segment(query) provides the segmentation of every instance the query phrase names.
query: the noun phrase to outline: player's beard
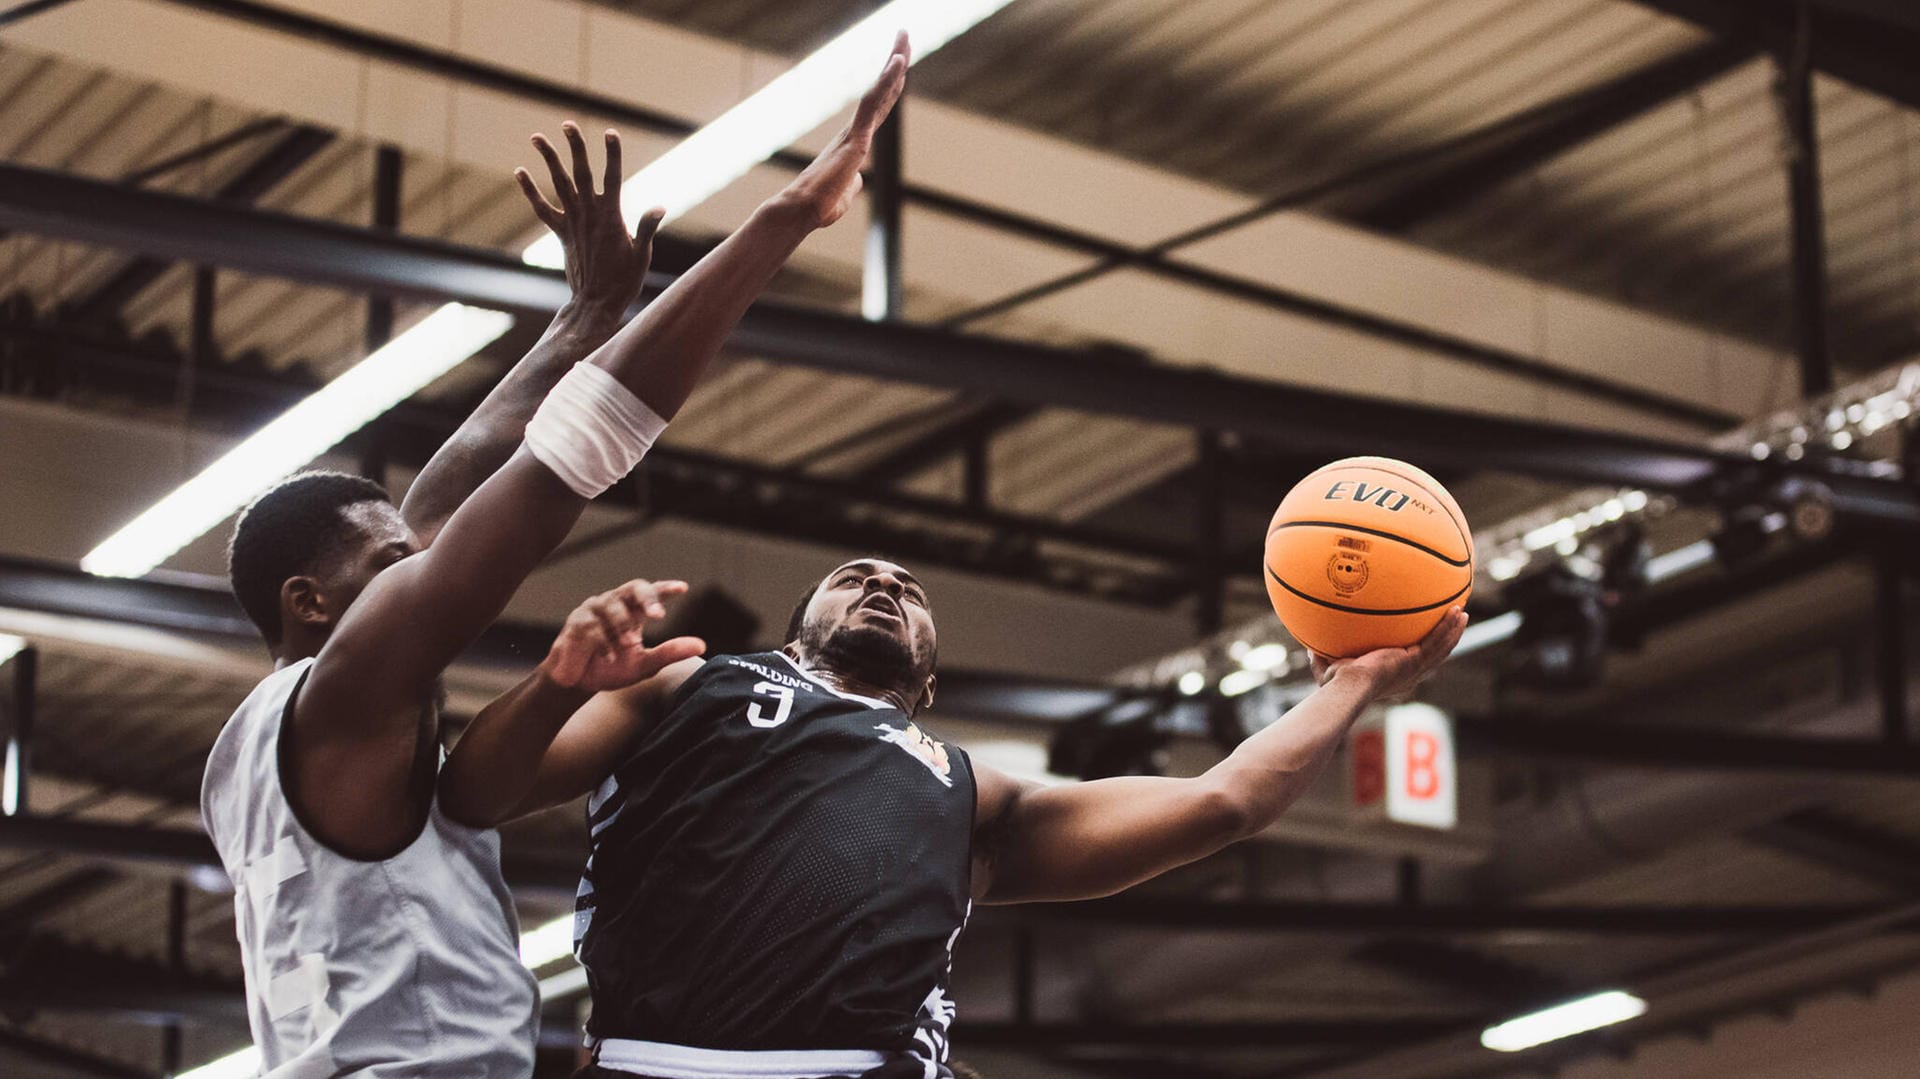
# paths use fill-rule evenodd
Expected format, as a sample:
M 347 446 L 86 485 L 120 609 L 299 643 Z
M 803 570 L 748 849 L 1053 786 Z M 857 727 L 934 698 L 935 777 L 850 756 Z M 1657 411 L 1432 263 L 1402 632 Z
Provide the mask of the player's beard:
M 895 690 L 908 699 L 916 697 L 929 672 L 923 672 L 911 646 L 902 636 L 871 625 L 842 625 L 811 642 L 809 651 L 820 666 L 876 687 Z

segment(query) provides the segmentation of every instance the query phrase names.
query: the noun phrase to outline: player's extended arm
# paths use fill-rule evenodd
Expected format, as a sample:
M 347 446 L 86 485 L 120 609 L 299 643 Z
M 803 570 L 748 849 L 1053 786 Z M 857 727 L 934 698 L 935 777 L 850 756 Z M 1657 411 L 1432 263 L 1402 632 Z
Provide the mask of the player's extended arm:
M 1212 853 L 1267 826 L 1291 805 L 1323 770 L 1342 736 L 1370 702 L 1407 693 L 1454 649 L 1467 617 L 1455 610 L 1414 648 L 1384 650 L 1324 667 L 1322 686 L 1278 722 L 1246 740 L 1212 770 L 1193 778 L 1123 777 L 1052 787 L 1022 784 L 987 768 L 979 768 L 981 823 L 976 829 L 976 895 L 987 903 L 1085 899 L 1109 895 Z
M 686 593 L 686 583 L 631 581 L 607 593 L 589 598 L 569 616 L 545 659 L 532 675 L 483 709 L 455 747 L 439 777 L 440 808 L 450 817 L 472 827 L 489 827 L 575 798 L 593 788 L 615 765 L 660 706 L 699 665 L 704 642 L 683 636 L 648 647 L 641 634 L 645 623 L 665 616 L 664 601 Z
M 505 376 L 433 456 L 409 488 L 400 510 L 422 546 L 429 546 L 455 510 L 509 458 L 522 439 L 526 425 L 552 386 L 576 363 L 610 339 L 641 290 L 650 263 L 653 241 L 662 215 L 657 209 L 644 214 L 635 231 L 628 233 L 620 207 L 622 151 L 618 134 L 607 130 L 604 180 L 596 191 L 584 137 L 571 121 L 562 126 L 573 159 L 571 176 L 546 136 L 536 133 L 531 140 L 547 164 L 557 205 L 544 197 L 524 167 L 514 174 L 537 217 L 561 239 L 572 298 L 556 315 L 539 341 Z
M 422 710 L 443 671 L 501 612 L 521 583 L 570 531 L 587 501 L 523 445 L 452 514 L 435 544 L 383 571 L 348 610 L 323 648 L 295 707 L 297 794 L 303 813 L 333 846 L 350 853 L 391 852 L 415 833 L 419 819 L 412 785 Z M 860 172 L 876 129 L 904 89 L 907 45 L 903 34 L 874 88 L 862 100 L 851 123 L 815 161 L 586 361 L 607 374 L 660 420 L 676 413 L 740 317 L 808 233 L 841 218 L 860 188 Z

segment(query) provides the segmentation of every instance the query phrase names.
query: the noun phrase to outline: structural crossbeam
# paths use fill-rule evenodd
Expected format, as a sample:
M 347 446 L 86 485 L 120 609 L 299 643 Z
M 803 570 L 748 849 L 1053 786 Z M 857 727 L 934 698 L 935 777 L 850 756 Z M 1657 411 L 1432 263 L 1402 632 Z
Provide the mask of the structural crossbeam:
M 837 373 L 910 382 L 1038 406 L 1054 406 L 1276 440 L 1324 455 L 1383 454 L 1413 459 L 1432 469 L 1496 469 L 1577 481 L 1687 492 L 1741 461 L 1698 446 L 1315 390 L 1161 364 L 1117 364 L 1097 350 L 1078 350 L 900 324 L 882 324 L 765 301 L 748 313 L 731 342 L 740 351 Z M 529 311 L 552 311 L 568 299 L 564 280 L 499 254 L 89 181 L 11 164 L 0 168 L 0 226 L 357 290 Z M 1809 459 L 1792 470 L 1819 475 L 1833 486 L 1884 493 L 1889 513 L 1905 522 L 1920 522 L 1920 503 L 1896 484 L 1846 474 L 1834 465 Z

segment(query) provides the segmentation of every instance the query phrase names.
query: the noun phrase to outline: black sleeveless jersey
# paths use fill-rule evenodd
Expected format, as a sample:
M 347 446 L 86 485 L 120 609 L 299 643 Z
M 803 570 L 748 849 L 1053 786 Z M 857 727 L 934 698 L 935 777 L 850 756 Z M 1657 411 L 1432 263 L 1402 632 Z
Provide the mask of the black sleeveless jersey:
M 837 693 L 777 652 L 712 658 L 681 686 L 665 719 L 649 729 L 589 801 L 591 852 L 577 902 L 576 949 L 587 970 L 594 1004 L 587 1032 L 596 1039 L 632 1039 L 727 1050 L 862 1049 L 909 1054 L 912 1075 L 946 1076 L 947 1029 L 954 1011 L 946 996 L 951 950 L 969 914 L 974 778 L 965 752 L 926 736 L 903 712 L 881 702 Z

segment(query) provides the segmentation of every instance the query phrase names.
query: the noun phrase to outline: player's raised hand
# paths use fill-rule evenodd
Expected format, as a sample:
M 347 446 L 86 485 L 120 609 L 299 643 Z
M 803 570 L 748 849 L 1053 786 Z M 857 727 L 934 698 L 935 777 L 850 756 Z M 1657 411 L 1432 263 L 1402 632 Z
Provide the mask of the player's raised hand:
M 560 686 L 595 693 L 619 689 L 641 682 L 673 663 L 703 654 L 706 643 L 695 637 L 677 637 L 649 647 L 642 638 L 645 624 L 665 617 L 664 601 L 686 594 L 689 585 L 682 581 L 650 582 L 636 579 L 585 601 L 569 616 L 541 667 L 547 679 Z
M 862 186 L 860 172 L 869 155 L 875 133 L 893 109 L 904 90 L 911 49 L 904 30 L 896 36 L 893 49 L 876 82 L 862 98 L 852 119 L 806 169 L 793 179 L 773 201 L 800 211 L 808 228 L 825 228 L 845 215 Z
M 514 175 L 537 217 L 560 238 L 565 254 L 565 271 L 576 300 L 623 310 L 637 298 L 650 264 L 654 237 L 665 211 L 658 208 L 648 210 L 630 234 L 621 213 L 622 157 L 620 137 L 611 128 L 605 133 L 606 157 L 603 180 L 596 186 L 583 134 L 571 120 L 561 126 L 569 146 L 572 166 L 570 172 L 545 134 L 534 134 L 531 141 L 546 162 L 556 201 L 547 200 L 526 168 L 516 169 Z
M 1377 649 L 1352 658 L 1332 659 L 1316 654 L 1313 658 L 1313 672 L 1318 683 L 1325 686 L 1335 675 L 1347 672 L 1365 677 L 1368 681 L 1370 697 L 1389 700 L 1407 696 L 1447 658 L 1458 644 L 1469 619 L 1463 609 L 1455 608 L 1443 617 L 1423 640 L 1410 647 Z

